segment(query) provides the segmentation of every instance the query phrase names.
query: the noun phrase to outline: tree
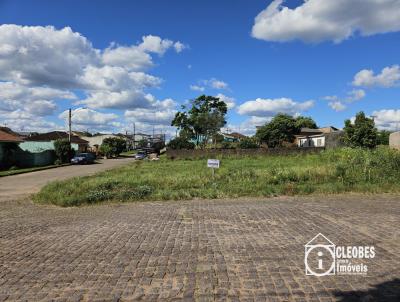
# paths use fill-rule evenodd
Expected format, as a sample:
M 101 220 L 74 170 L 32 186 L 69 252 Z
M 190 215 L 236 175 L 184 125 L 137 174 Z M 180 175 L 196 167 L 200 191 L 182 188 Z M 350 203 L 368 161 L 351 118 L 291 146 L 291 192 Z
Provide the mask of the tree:
M 357 113 L 355 119 L 354 124 L 349 120 L 345 120 L 344 135 L 344 141 L 347 146 L 353 147 L 357 147 L 374 148 L 377 143 L 377 130 L 375 126 L 374 120 L 365 116 L 364 112 L 360 111 L 362 112 Z
M 101 146 L 103 149 L 103 151 L 107 151 L 111 156 L 117 156 L 125 150 L 126 150 L 126 142 L 124 139 L 117 137 L 109 137 L 104 139 L 102 144 Z M 105 145 L 107 145 L 108 147 L 104 147 L 102 146 Z M 109 146 L 111 148 L 111 151 L 109 150 Z M 107 156 L 107 154 L 102 153 Z
M 298 131 L 302 129 L 300 128 L 307 128 L 316 129 L 318 128 L 316 123 L 315 122 L 311 117 L 306 117 L 300 116 L 296 118 L 295 123 L 295 124 L 298 129 Z
M 391 133 L 391 132 L 386 130 L 382 130 L 377 132 L 377 145 L 389 145 L 389 137 Z
M 255 138 L 246 137 L 246 138 L 241 139 L 239 143 L 239 148 L 244 149 L 252 149 L 259 148 L 259 146 L 256 141 Z
M 195 148 L 195 144 L 187 140 L 186 138 L 182 137 L 177 137 L 173 139 L 168 143 L 168 147 L 172 149 L 193 149 Z
M 172 122 L 171 125 L 176 127 L 182 131 L 187 137 L 195 139 L 198 144 L 201 140 L 202 143 L 207 143 L 208 139 L 217 134 L 226 123 L 225 116 L 227 112 L 227 106 L 225 102 L 216 97 L 203 95 L 191 101 L 191 107 L 189 110 L 186 106 L 182 106 L 182 111 L 176 113 L 175 117 Z
M 59 139 L 54 142 L 54 144 L 55 152 L 57 160 L 60 163 L 69 163 L 69 162 L 74 155 L 75 151 L 71 148 L 71 145 L 68 139 Z
M 294 135 L 298 133 L 299 129 L 296 125 L 296 119 L 289 115 L 285 114 L 277 114 L 271 121 L 258 129 L 257 128 L 256 137 L 259 141 L 263 143 L 267 143 L 268 147 L 272 148 L 281 146 L 285 142 L 293 142 L 295 137 Z

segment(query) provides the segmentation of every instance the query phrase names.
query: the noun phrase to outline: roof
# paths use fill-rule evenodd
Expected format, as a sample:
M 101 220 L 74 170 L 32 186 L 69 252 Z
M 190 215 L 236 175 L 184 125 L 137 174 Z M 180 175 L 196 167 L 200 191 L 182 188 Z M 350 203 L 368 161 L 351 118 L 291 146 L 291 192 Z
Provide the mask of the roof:
M 234 133 L 230 133 L 229 135 L 234 137 L 237 138 L 246 138 L 247 136 L 237 132 L 232 132 Z
M 52 131 L 52 132 L 37 134 L 39 135 L 33 135 L 24 139 L 26 141 L 52 141 L 60 139 L 68 139 L 69 137 L 68 133 L 61 131 Z M 82 139 L 77 136 L 72 135 L 71 140 L 72 143 L 81 144 L 88 144 L 88 141 Z
M 4 127 L 0 127 L 0 142 L 21 142 L 23 141 L 21 137 L 13 132 L 11 129 Z

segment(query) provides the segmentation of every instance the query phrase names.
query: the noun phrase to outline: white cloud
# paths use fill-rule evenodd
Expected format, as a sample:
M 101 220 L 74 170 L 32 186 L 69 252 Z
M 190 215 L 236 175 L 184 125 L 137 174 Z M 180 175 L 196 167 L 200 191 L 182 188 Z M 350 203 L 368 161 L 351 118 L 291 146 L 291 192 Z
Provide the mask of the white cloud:
M 170 126 L 171 122 L 173 119 L 177 111 L 176 108 L 177 104 L 174 100 L 170 99 L 166 99 L 162 101 L 155 101 L 151 108 L 140 108 L 133 110 L 129 110 L 125 111 L 125 118 L 130 122 L 135 122 L 146 123 L 152 125 L 163 125 Z
M 293 100 L 288 98 L 270 99 L 265 99 L 257 98 L 256 100 L 248 101 L 242 104 L 238 108 L 238 113 L 243 115 L 258 116 L 272 116 L 278 113 L 286 113 L 292 115 L 296 115 L 303 111 L 307 110 L 313 107 L 314 101 L 310 100 L 302 103 L 293 101 Z
M 190 85 L 190 89 L 194 91 L 198 91 L 203 92 L 205 89 L 206 88 L 198 85 Z
M 348 104 L 353 102 L 356 101 L 363 99 L 366 95 L 365 91 L 362 89 L 354 89 L 346 93 L 348 95 L 341 100 L 336 95 L 323 97 L 323 99 L 329 101 L 328 106 L 330 107 L 337 112 L 345 110 L 347 107 L 346 103 Z
M 400 68 L 397 64 L 390 67 L 386 67 L 382 69 L 381 73 L 374 75 L 374 72 L 372 70 L 364 69 L 360 71 L 354 76 L 353 85 L 355 86 L 374 87 L 372 86 L 383 87 L 392 87 L 400 83 Z
M 44 85 L 55 88 L 74 88 L 77 84 L 77 78 L 82 72 L 84 67 L 89 64 L 99 64 L 99 51 L 93 48 L 90 42 L 84 37 L 78 33 L 74 32 L 68 27 L 58 30 L 51 26 L 44 27 L 36 26 L 0 25 L 0 44 L 3 48 L 0 52 L 0 80 L 13 81 L 22 84 L 40 86 Z
M 154 97 L 150 94 L 146 94 L 140 90 L 129 89 L 131 90 L 115 91 L 117 92 L 109 91 L 97 91 L 89 93 L 88 97 L 75 103 L 77 104 L 81 104 L 91 108 L 123 109 L 140 108 L 146 108 L 151 106 L 155 101 Z
M 229 97 L 223 94 L 220 93 L 215 96 L 220 99 L 220 100 L 225 102 L 227 104 L 227 108 L 229 109 L 233 109 L 236 106 L 235 99 L 231 97 Z
M 349 102 L 351 102 L 363 99 L 366 95 L 365 91 L 361 89 L 354 89 L 348 93 L 348 96 L 346 100 Z
M 383 110 L 374 111 L 371 115 L 375 117 L 374 118 L 376 126 L 380 129 L 396 131 L 400 130 L 400 110 L 398 109 L 381 109 Z
M 227 83 L 223 81 L 213 78 L 209 80 L 204 81 L 211 87 L 211 88 L 223 90 L 224 89 L 228 89 L 229 87 Z
M 137 89 L 142 89 L 159 86 L 162 81 L 160 78 L 142 72 L 130 71 L 124 68 L 115 66 L 111 66 L 95 67 L 90 65 L 85 68 L 84 73 L 80 79 L 81 81 L 81 85 L 87 89 L 93 90 L 97 90 L 118 91 L 131 89 L 133 87 Z
M 126 46 L 121 46 L 114 43 L 104 50 L 94 48 L 89 40 L 79 33 L 75 32 L 70 28 L 57 29 L 53 27 L 8 25 L 0 25 L 0 110 L 18 115 L 26 114 L 26 120 L 34 115 L 39 116 L 53 114 L 57 106 L 56 101 L 64 99 L 74 100 L 76 104 L 84 105 L 91 108 L 128 109 L 152 108 L 161 103 L 145 90 L 161 86 L 162 79 L 147 73 L 146 70 L 154 65 L 151 54 L 163 55 L 170 49 L 178 53 L 189 47 L 179 41 L 174 41 L 151 35 L 142 37 L 142 42 Z M 73 91 L 77 90 L 86 96 L 82 99 L 77 101 Z M 99 117 L 92 112 L 90 116 Z
M 284 0 L 274 0 L 271 4 L 256 17 L 254 25 L 252 29 L 252 36 L 262 40 L 283 42 L 297 39 L 306 42 L 317 42 L 329 40 L 338 43 L 357 33 L 363 36 L 367 36 L 380 33 L 394 32 L 400 30 L 400 1 L 392 0 L 336 0 L 332 1 L 320 0 L 309 0 L 305 1 L 299 6 L 292 9 L 282 5 Z
M 63 129 L 63 127 L 53 122 L 46 121 L 45 119 L 36 115 L 20 109 L 11 112 L 7 111 L 2 111 L 0 108 L 0 117 L 2 124 L 12 128 L 13 130 L 18 131 L 33 131 L 46 132 L 50 129 Z
M 100 112 L 87 108 L 81 108 L 83 107 L 72 110 L 72 126 L 73 130 L 88 130 L 94 132 L 98 132 L 102 131 L 109 132 L 113 132 L 113 130 L 117 130 L 116 133 L 122 125 L 120 121 L 120 117 L 114 113 L 104 113 Z M 64 120 L 65 128 L 67 127 L 68 119 L 68 111 L 65 111 L 58 115 L 60 119 Z
M 221 80 L 219 80 L 215 78 L 210 78 L 212 79 L 198 81 L 198 83 L 193 85 L 190 85 L 190 89 L 194 91 L 205 91 L 206 87 L 213 89 L 220 90 L 227 90 L 229 89 L 229 85 L 225 82 Z
M 38 116 L 51 115 L 57 107 L 54 101 L 56 100 L 67 99 L 72 100 L 76 98 L 74 94 L 68 91 L 43 87 L 28 87 L 12 82 L 0 82 L 0 110 L 7 111 L 13 111 L 20 110 L 30 112 Z
M 342 102 L 338 101 L 332 101 L 327 104 L 334 110 L 338 112 L 341 111 L 345 110 L 347 107 Z

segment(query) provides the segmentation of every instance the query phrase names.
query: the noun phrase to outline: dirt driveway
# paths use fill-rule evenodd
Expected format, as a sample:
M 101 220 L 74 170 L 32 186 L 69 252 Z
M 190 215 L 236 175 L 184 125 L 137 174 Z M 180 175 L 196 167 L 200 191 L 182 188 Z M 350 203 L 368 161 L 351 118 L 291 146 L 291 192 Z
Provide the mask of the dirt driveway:
M 147 202 L 68 208 L 34 205 L 29 200 L 0 202 L 0 300 L 23 301 L 260 301 L 400 301 L 400 196 L 336 195 L 289 198 L 220 200 L 205 200 L 170 202 Z M 321 232 L 338 246 L 375 246 L 376 258 L 361 260 L 369 268 L 366 275 L 331 275 L 319 277 L 305 275 L 305 243 Z
M 77 176 L 82 176 L 89 175 L 116 167 L 128 164 L 134 160 L 133 158 L 121 158 L 117 159 L 99 160 L 97 164 L 87 165 L 75 165 L 39 171 L 0 178 L 0 202 L 6 200 L 19 199 L 31 194 L 39 191 L 42 186 L 53 180 L 61 180 Z

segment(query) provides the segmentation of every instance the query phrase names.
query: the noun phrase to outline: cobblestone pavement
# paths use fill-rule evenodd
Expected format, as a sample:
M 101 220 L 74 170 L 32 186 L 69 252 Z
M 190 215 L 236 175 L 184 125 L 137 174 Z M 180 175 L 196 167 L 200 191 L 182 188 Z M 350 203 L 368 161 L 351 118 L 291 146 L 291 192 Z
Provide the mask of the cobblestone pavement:
M 107 205 L 77 208 L 62 208 L 35 205 L 28 201 L 7 201 L 0 203 L 0 300 L 51 301 L 166 301 L 174 300 L 201 301 L 400 301 L 400 196 L 337 195 L 289 198 L 221 200 L 204 200 L 172 202 L 153 202 Z M 365 260 L 369 270 L 366 276 L 331 276 L 317 277 L 305 275 L 304 245 L 320 232 L 338 245 L 375 245 L 377 257 Z

